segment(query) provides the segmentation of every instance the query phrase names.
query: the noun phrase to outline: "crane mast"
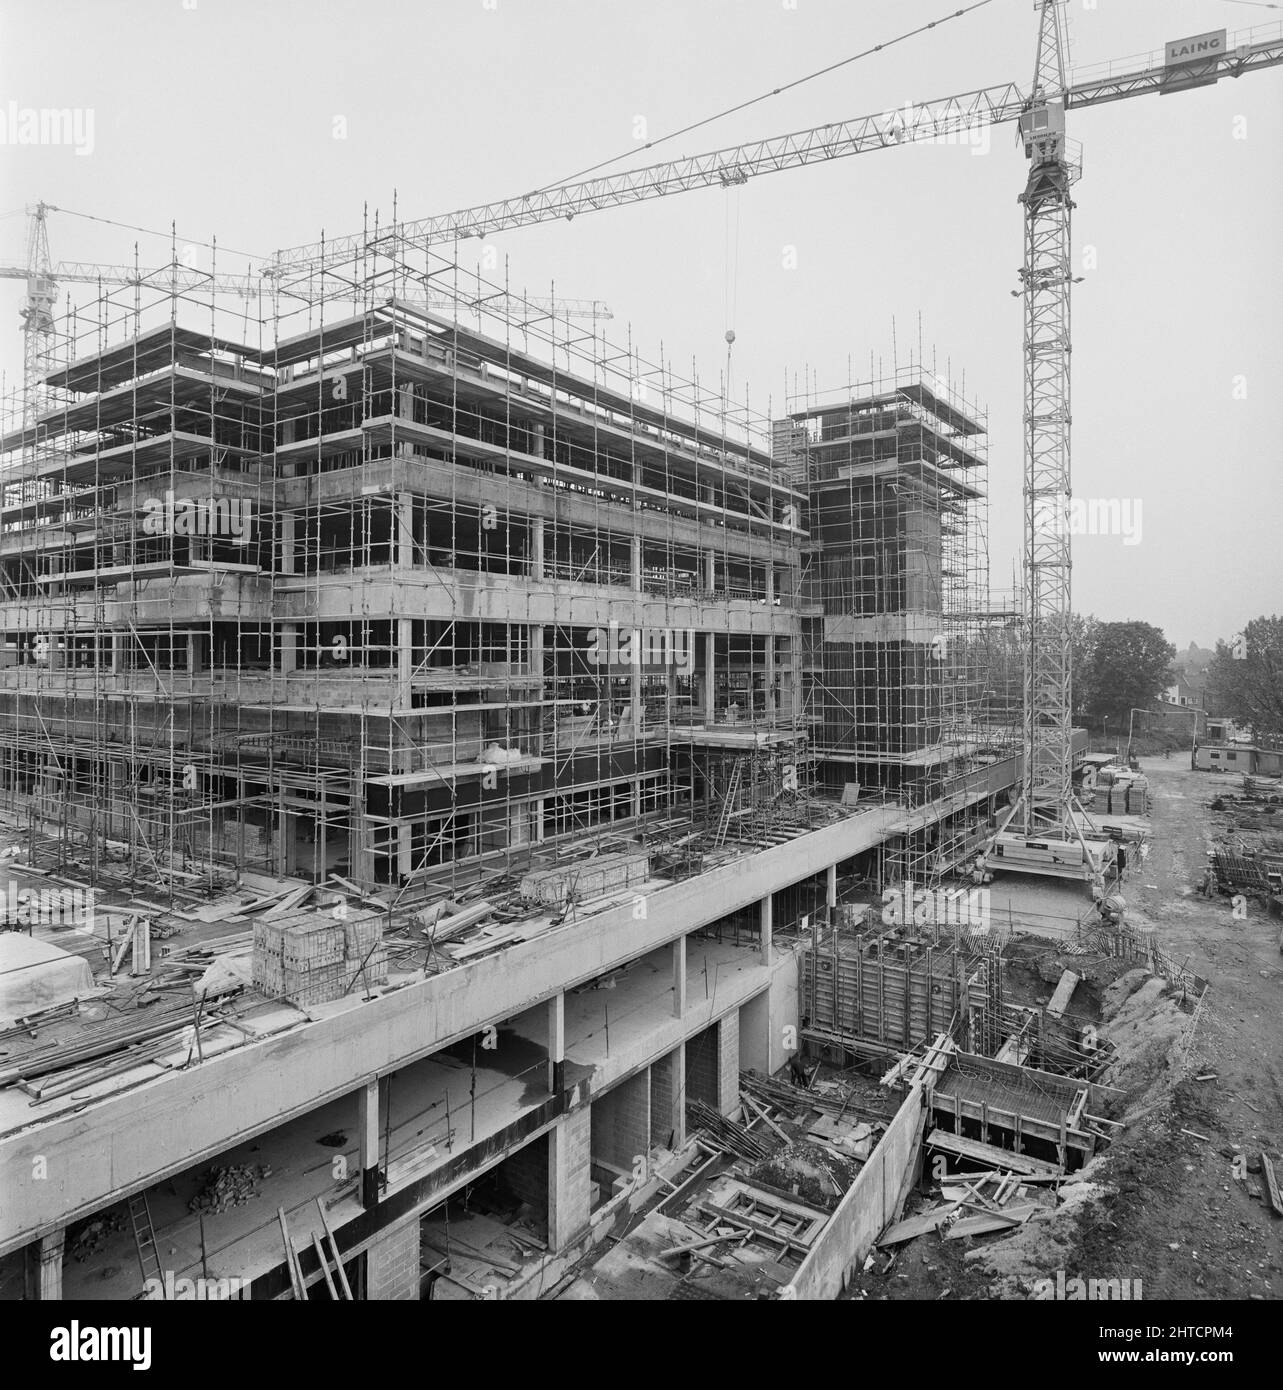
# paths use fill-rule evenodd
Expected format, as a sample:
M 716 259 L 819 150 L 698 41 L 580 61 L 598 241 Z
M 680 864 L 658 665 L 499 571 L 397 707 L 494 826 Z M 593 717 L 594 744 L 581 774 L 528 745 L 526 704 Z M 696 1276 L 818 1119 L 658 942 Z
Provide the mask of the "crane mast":
M 1027 185 L 1020 197 L 1024 210 L 1024 257 L 1021 272 L 1024 318 L 1024 561 L 1026 636 L 1023 703 L 1024 765 L 1018 816 L 1020 831 L 1027 837 L 1079 838 L 1072 814 L 1071 671 L 1071 548 L 1067 518 L 1071 493 L 1070 408 L 1072 185 L 1080 175 L 1081 165 L 1070 156 L 1065 129 L 1065 47 L 1062 0 L 1042 0 L 1033 87 L 1029 105 L 1019 122 L 1030 164 Z

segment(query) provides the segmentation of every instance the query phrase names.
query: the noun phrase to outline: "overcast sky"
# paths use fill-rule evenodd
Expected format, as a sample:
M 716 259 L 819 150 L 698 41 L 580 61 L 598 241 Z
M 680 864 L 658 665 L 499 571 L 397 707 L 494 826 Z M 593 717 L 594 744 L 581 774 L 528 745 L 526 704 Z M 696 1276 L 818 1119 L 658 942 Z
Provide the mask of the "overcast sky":
M 23 205 L 40 198 L 69 210 L 207 241 L 255 254 L 360 227 L 364 202 L 412 218 L 524 192 L 634 148 L 638 116 L 652 139 L 958 9 L 962 0 L 340 0 L 0 0 L 0 95 L 18 108 L 71 107 L 93 112 L 93 151 L 0 144 L 0 260 L 21 265 L 25 252 Z M 1074 302 L 1074 492 L 1079 498 L 1140 499 L 1140 533 L 1075 539 L 1074 608 L 1108 620 L 1152 620 L 1179 646 L 1231 636 L 1250 616 L 1283 610 L 1283 272 L 1283 68 L 1198 91 L 1130 100 L 1070 114 L 1085 160 L 1073 231 L 1080 275 Z M 890 367 L 894 332 L 901 361 L 919 337 L 990 411 L 993 583 L 1006 589 L 1019 554 L 1021 319 L 1017 283 L 1025 161 L 1009 126 L 981 153 L 966 146 L 901 148 L 753 180 L 741 189 L 693 192 L 492 237 L 517 287 L 607 301 L 616 316 L 609 330 L 716 382 L 733 327 L 732 391 L 760 411 L 782 413 L 785 389 L 809 372 L 822 390 L 867 377 L 870 357 Z M 636 162 L 651 162 L 1031 76 L 1036 22 L 1030 0 L 993 0 L 984 8 L 675 141 Z M 1279 24 L 1278 11 L 1220 0 L 1069 0 L 1072 61 L 1079 68 L 1158 50 L 1166 40 L 1215 29 Z M 167 259 L 166 243 L 64 214 L 50 218 L 53 258 L 110 261 Z M 0 361 L 10 390 L 21 375 L 21 281 L 4 281 Z M 476 241 L 460 257 L 475 266 Z

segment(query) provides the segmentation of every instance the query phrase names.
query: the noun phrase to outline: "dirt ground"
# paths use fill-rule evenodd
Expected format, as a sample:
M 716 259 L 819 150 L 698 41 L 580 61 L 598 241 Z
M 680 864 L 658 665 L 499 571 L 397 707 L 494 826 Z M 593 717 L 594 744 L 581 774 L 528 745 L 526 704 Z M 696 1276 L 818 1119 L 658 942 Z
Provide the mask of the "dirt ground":
M 1111 1005 L 1107 991 L 1101 1000 L 1125 1036 L 1158 1040 L 1125 1078 L 1137 1088 L 1110 1108 L 1128 1117 L 1127 1129 L 1083 1174 L 1089 1179 L 1046 1225 L 1030 1225 L 1008 1240 L 947 1241 L 928 1235 L 899 1248 L 889 1268 L 885 1251 L 848 1293 L 854 1298 L 1028 1298 L 1035 1280 L 1063 1269 L 1067 1277 L 1141 1279 L 1144 1299 L 1283 1299 L 1283 1218 L 1272 1216 L 1261 1197 L 1259 1154 L 1264 1148 L 1277 1158 L 1283 1145 L 1283 957 L 1279 949 L 1280 922 L 1250 902 L 1245 920 L 1236 920 L 1229 898 L 1204 899 L 1195 892 L 1219 818 L 1206 805 L 1227 783 L 1157 756 L 1144 762 L 1154 796 L 1153 844 L 1147 859 L 1129 870 L 1123 888 L 1132 922 L 1153 925 L 1159 945 L 1212 983 L 1183 1068 L 1189 1024 L 1159 981 L 1137 989 L 1144 976 L 1120 980 Z

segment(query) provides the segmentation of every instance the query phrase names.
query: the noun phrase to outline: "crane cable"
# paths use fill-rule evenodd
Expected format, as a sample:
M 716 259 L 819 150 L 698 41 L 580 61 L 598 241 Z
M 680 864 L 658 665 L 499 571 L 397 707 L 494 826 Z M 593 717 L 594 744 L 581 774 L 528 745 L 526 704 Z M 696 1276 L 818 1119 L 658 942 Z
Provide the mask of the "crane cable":
M 896 37 L 873 46 L 706 117 L 610 158 L 532 190 L 526 196 L 550 191 L 632 157 L 640 151 L 649 150 L 776 96 L 903 42 L 988 5 L 993 0 L 975 0 L 972 4 L 925 23 Z
M 726 191 L 724 245 L 724 311 L 727 328 L 724 336 L 727 347 L 726 371 L 727 375 L 727 390 L 729 390 L 731 355 L 736 336 L 733 325 L 736 319 L 737 307 L 739 251 L 740 203 L 740 189 Z M 735 225 L 733 247 L 731 238 L 730 211 L 732 195 L 735 201 Z

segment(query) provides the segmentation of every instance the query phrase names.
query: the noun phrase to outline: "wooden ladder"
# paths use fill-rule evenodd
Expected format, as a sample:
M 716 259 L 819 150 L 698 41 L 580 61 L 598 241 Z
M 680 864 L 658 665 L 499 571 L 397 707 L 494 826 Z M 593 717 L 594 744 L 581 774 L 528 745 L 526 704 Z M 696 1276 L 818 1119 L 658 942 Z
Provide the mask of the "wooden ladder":
M 144 1281 L 156 1280 L 161 1290 L 161 1298 L 165 1299 L 165 1287 L 150 1209 L 145 1192 L 131 1194 L 128 1200 L 131 1226 Z

